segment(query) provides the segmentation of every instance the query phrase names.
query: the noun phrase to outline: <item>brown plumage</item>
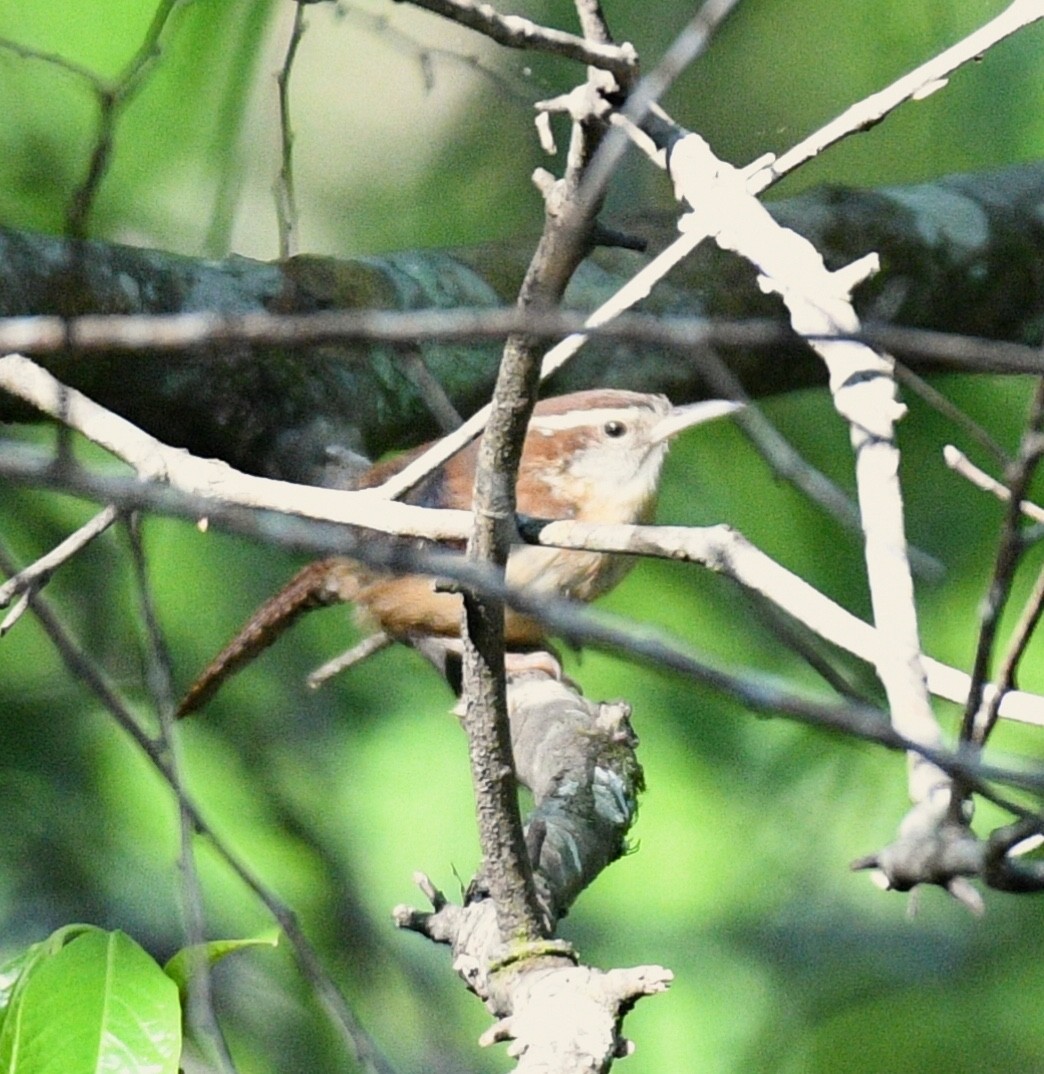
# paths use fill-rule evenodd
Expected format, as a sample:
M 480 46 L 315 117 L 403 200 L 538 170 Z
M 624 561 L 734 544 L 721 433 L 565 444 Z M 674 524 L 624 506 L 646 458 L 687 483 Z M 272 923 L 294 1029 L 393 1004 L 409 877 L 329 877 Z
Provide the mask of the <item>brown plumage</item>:
M 574 393 L 538 402 L 526 436 L 516 489 L 518 513 L 532 517 L 613 523 L 648 522 L 654 510 L 661 469 L 670 439 L 684 428 L 734 410 L 734 404 L 710 403 L 674 409 L 664 396 L 606 389 Z M 461 596 L 436 590 L 432 578 L 416 574 L 394 575 L 377 572 L 347 557 L 332 557 L 309 564 L 259 610 L 198 678 L 178 708 L 182 716 L 202 706 L 228 676 L 269 645 L 306 610 L 335 603 L 354 602 L 361 619 L 399 641 L 460 637 Z M 506 568 L 509 586 L 589 602 L 615 586 L 631 567 L 630 557 L 523 545 L 513 548 Z M 478 447 L 473 441 L 430 474 L 403 498 L 419 506 L 470 509 Z M 546 634 L 539 624 L 508 609 L 504 622 L 507 649 L 524 650 L 546 644 Z M 427 449 L 422 447 L 368 469 L 357 487 L 376 488 Z

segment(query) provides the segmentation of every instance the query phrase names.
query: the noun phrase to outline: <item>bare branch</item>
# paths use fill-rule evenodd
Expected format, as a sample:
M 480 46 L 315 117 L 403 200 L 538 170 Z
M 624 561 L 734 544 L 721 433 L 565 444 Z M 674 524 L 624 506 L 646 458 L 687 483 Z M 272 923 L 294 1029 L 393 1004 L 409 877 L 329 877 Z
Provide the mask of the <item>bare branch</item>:
M 180 743 L 174 733 L 173 709 L 174 705 L 172 665 L 156 612 L 138 517 L 131 515 L 127 529 L 146 647 L 145 679 L 159 723 L 158 747 L 167 761 L 170 787 L 177 801 L 179 833 L 179 889 L 186 949 L 200 952 L 190 970 L 185 1016 L 187 1025 L 198 1031 L 193 1035 L 221 1074 L 234 1074 L 234 1066 L 214 1009 L 210 963 L 200 949 L 206 938 L 204 901 L 194 848 L 196 829 L 186 796 Z
M 721 397 L 746 403 L 745 409 L 737 413 L 735 420 L 757 450 L 777 475 L 790 483 L 847 530 L 854 533 L 860 532 L 858 508 L 844 491 L 824 474 L 807 463 L 748 397 L 740 380 L 715 353 L 711 351 L 706 362 L 708 382 Z
M 1015 0 L 1004 11 L 958 43 L 945 50 L 891 85 L 853 105 L 821 129 L 770 163 L 751 179 L 749 188 L 754 194 L 762 191 L 830 146 L 852 134 L 872 127 L 906 101 L 922 99 L 946 86 L 949 76 L 960 67 L 978 60 L 994 45 L 1044 17 L 1040 0 Z
M 305 4 L 297 3 L 294 8 L 294 14 L 290 36 L 282 65 L 277 75 L 281 162 L 275 188 L 280 258 L 285 259 L 299 252 L 297 234 L 299 219 L 294 180 L 293 151 L 294 138 L 290 106 L 290 80 L 295 59 L 305 31 Z
M 310 688 L 317 689 L 334 676 L 360 663 L 391 645 L 393 640 L 382 631 L 378 631 L 363 639 L 350 649 L 311 672 L 306 681 Z
M 998 542 L 991 581 L 981 606 L 978 640 L 972 670 L 972 685 L 965 708 L 960 733 L 963 741 L 982 743 L 992 727 L 988 713 L 980 715 L 983 688 L 986 681 L 1002 612 L 1010 595 L 1016 569 L 1025 550 L 1020 529 L 1021 505 L 1044 451 L 1044 379 L 1038 385 L 1017 458 L 1009 470 L 1007 503 Z
M 954 404 L 941 392 L 902 362 L 895 362 L 895 373 L 897 381 L 914 392 L 933 409 L 947 419 L 990 454 L 1003 467 L 1009 460 L 1007 453 L 987 431 L 963 410 Z
M 563 521 L 528 525 L 523 529 L 528 539 L 537 540 L 541 545 L 640 555 L 698 563 L 737 582 L 760 595 L 821 638 L 876 666 L 880 659 L 881 639 L 875 628 L 848 612 L 796 575 L 786 570 L 730 527 L 620 526 Z M 934 694 L 959 704 L 967 701 L 970 679 L 966 674 L 925 656 L 924 661 L 929 687 Z M 1044 728 L 1044 697 L 1014 691 L 1005 694 L 1000 703 L 1001 716 Z M 988 687 L 988 696 L 994 696 L 996 691 Z
M 533 81 L 528 75 L 499 69 L 484 61 L 480 54 L 469 54 L 431 44 L 406 32 L 385 15 L 376 14 L 354 4 L 340 3 L 337 10 L 355 22 L 359 22 L 390 43 L 397 50 L 410 55 L 416 60 L 426 91 L 433 89 L 436 83 L 437 71 L 435 61 L 439 60 L 477 74 L 513 100 L 528 106 L 532 103 Z
M 182 4 L 184 0 L 160 0 L 145 36 L 134 55 L 111 85 L 106 85 L 96 94 L 99 110 L 98 127 L 86 175 L 72 197 L 67 214 L 66 229 L 69 235 L 75 238 L 86 237 L 89 216 L 102 181 L 107 171 L 115 139 L 115 131 L 122 110 L 144 83 L 148 70 L 159 60 L 161 39 L 175 10 Z
M 181 808 L 187 813 L 195 830 L 206 837 L 219 857 L 269 911 L 286 936 L 302 974 L 326 1012 L 349 1054 L 353 1055 L 368 1074 L 396 1074 L 361 1026 L 300 927 L 294 914 L 244 863 L 209 826 L 199 809 L 183 789 L 178 791 L 178 778 L 162 745 L 151 738 L 141 726 L 129 705 L 76 642 L 62 621 L 42 596 L 33 597 L 33 610 L 71 674 L 94 694 L 122 731 L 139 747 L 177 796 Z M 0 546 L 0 569 L 11 575 L 15 567 L 6 551 Z
M 440 429 L 445 435 L 462 426 L 463 420 L 439 382 L 432 374 L 419 349 L 414 346 L 408 346 L 403 350 L 401 359 L 404 372 L 413 385 L 417 388 Z
M 718 245 L 746 257 L 758 270 L 762 289 L 779 294 L 789 311 L 794 330 L 805 336 L 826 365 L 836 410 L 849 423 L 865 542 L 867 571 L 876 625 L 890 641 L 878 654 L 877 670 L 887 694 L 895 727 L 910 739 L 934 746 L 942 739 L 930 705 L 920 653 L 912 577 L 907 552 L 894 426 L 905 410 L 896 400 L 891 358 L 861 344 L 825 338 L 832 332 L 852 334 L 860 324 L 850 299 L 850 291 L 876 268 L 876 257 L 865 258 L 833 273 L 828 271 L 816 247 L 795 232 L 780 226 L 754 197 L 745 174 L 716 158 L 703 138 L 691 134 L 673 147 L 672 170 L 678 195 L 690 204 L 696 232 L 710 230 Z M 916 803 L 934 793 L 941 777 L 916 754 L 911 757 L 910 792 Z
M 992 696 L 984 699 L 981 719 L 977 728 L 977 740 L 980 744 L 985 742 L 1000 716 L 1000 709 L 1004 696 L 1015 687 L 1017 671 L 1030 640 L 1044 613 L 1044 568 L 1038 574 L 1032 591 L 1025 604 L 1013 631 L 1006 650 L 997 670 Z
M 57 568 L 69 560 L 92 540 L 106 530 L 119 516 L 119 511 L 114 505 L 109 505 L 53 549 L 0 585 L 0 608 L 6 608 L 14 598 L 20 595 L 28 597 L 43 587 Z M 21 600 L 13 611 L 0 624 L 0 637 L 10 629 L 28 606 L 27 600 Z
M 468 512 L 436 510 L 389 502 L 368 491 L 346 492 L 298 485 L 239 473 L 221 461 L 198 459 L 184 451 L 166 446 L 124 419 L 65 386 L 40 367 L 21 356 L 12 354 L 0 358 L 0 386 L 100 445 L 133 467 L 140 478 L 162 481 L 174 489 L 199 498 L 202 503 L 235 503 L 397 534 L 442 539 L 463 539 L 467 534 L 471 516 Z
M 81 352 L 149 350 L 163 352 L 237 344 L 306 347 L 324 343 L 363 342 L 410 344 L 422 340 L 437 342 L 470 342 L 501 339 L 518 331 L 546 341 L 581 332 L 597 339 L 661 346 L 697 355 L 704 346 L 769 347 L 793 341 L 793 331 L 780 321 L 762 319 L 724 320 L 702 317 L 638 314 L 623 314 L 591 324 L 591 315 L 563 309 L 464 308 L 411 310 L 344 310 L 294 314 L 193 312 L 169 314 L 91 314 L 66 318 L 42 315 L 0 318 L 0 351 L 42 356 L 70 350 Z M 867 322 L 857 332 L 829 336 L 880 346 L 929 363 L 932 367 L 977 373 L 1040 375 L 1044 370 L 1040 348 L 1017 343 L 907 326 Z
M 572 59 L 589 66 L 606 70 L 625 79 L 631 75 L 637 65 L 637 55 L 631 45 L 600 44 L 566 32 L 540 25 L 522 17 L 501 15 L 488 3 L 474 3 L 469 0 L 407 0 L 415 6 L 423 8 L 476 31 L 506 47 L 539 51 Z
M 532 865 L 524 841 L 517 799 L 507 703 L 504 652 L 504 606 L 502 597 L 465 587 L 462 630 L 464 715 L 483 855 L 483 875 L 494 901 L 501 939 L 526 942 L 548 936 L 549 921 L 538 901 Z M 520 333 L 507 338 L 491 400 L 488 424 L 478 449 L 474 482 L 473 525 L 466 551 L 468 561 L 504 571 L 516 532 L 516 491 L 523 446 L 543 370 L 539 341 Z M 578 189 L 605 130 L 605 93 L 617 87 L 612 77 L 589 66 L 587 81 L 579 92 L 584 103 L 574 116 L 564 176 L 545 185 L 545 218 L 543 231 L 523 280 L 517 299 L 519 309 L 547 309 L 557 307 L 575 270 L 586 255 L 600 200 L 583 207 L 576 202 Z M 583 19 L 590 44 L 600 44 L 605 27 L 591 12 Z
M 944 460 L 948 466 L 978 488 L 995 496 L 1004 503 L 1010 501 L 1010 490 L 971 462 L 964 453 L 952 445 L 946 445 L 943 450 Z M 1023 499 L 1019 505 L 1020 511 L 1028 518 L 1039 524 L 1044 524 L 1044 509 L 1031 501 Z

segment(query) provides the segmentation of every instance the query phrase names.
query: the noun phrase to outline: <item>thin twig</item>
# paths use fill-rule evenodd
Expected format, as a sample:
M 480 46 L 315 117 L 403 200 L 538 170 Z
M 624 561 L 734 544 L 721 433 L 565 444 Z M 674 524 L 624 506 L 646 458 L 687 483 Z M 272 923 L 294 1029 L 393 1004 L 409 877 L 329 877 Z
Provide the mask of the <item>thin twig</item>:
M 971 675 L 971 685 L 961 724 L 960 739 L 966 742 L 975 742 L 977 737 L 976 725 L 1001 616 L 1010 594 L 1017 566 L 1025 549 L 1020 530 L 1021 505 L 1044 450 L 1044 379 L 1038 382 L 1016 461 L 1007 474 L 1008 497 L 998 542 L 990 585 L 981 606 L 978 639 Z
M 853 535 L 861 534 L 859 508 L 843 489 L 801 456 L 757 407 L 749 407 L 736 415 L 736 420 L 744 433 L 779 478 L 790 484 Z M 936 579 L 942 575 L 943 567 L 939 560 L 920 548 L 909 547 L 910 563 L 919 576 Z
M 62 55 L 33 48 L 7 38 L 0 38 L 0 50 L 8 51 L 22 59 L 44 63 L 86 82 L 97 96 L 104 93 L 108 87 L 106 81 L 93 70 Z
M 377 631 L 364 638 L 354 646 L 337 657 L 326 662 L 307 676 L 306 683 L 310 688 L 317 689 L 334 676 L 360 663 L 391 645 L 393 640 L 382 631 Z
M 360 1025 L 297 922 L 295 915 L 274 893 L 255 876 L 208 824 L 191 798 L 182 790 L 179 800 L 195 829 L 207 838 L 216 853 L 273 916 L 285 934 L 304 977 L 326 1011 L 349 1053 L 371 1074 L 395 1074 L 394 1068 L 385 1060 Z M 142 751 L 176 794 L 176 778 L 164 749 L 143 730 L 129 706 L 75 640 L 60 618 L 43 597 L 36 595 L 32 602 L 34 612 L 72 676 L 83 683 L 98 699 L 117 724 Z M 0 545 L 0 568 L 9 574 L 15 572 L 8 552 Z
M 298 252 L 298 209 L 295 192 L 293 158 L 294 137 L 290 109 L 290 82 L 293 66 L 305 29 L 305 4 L 298 2 L 295 6 L 290 36 L 282 65 L 277 76 L 280 140 L 280 168 L 275 187 L 279 248 L 279 256 L 283 261 Z
M 999 719 L 1001 704 L 1005 695 L 1015 686 L 1018 667 L 1044 612 L 1044 568 L 1038 574 L 1034 587 L 1023 608 L 995 677 L 994 692 L 986 701 L 975 731 L 975 743 L 980 746 L 985 743 Z
M 85 177 L 72 196 L 66 218 L 66 231 L 71 238 L 84 238 L 87 232 L 87 222 L 102 181 L 107 171 L 115 139 L 116 127 L 122 111 L 144 83 L 145 75 L 160 57 L 160 42 L 172 14 L 186 0 L 160 0 L 144 37 L 135 53 L 114 81 L 95 85 L 99 112 L 97 130 Z
M 574 0 L 574 5 L 585 42 L 606 45 L 613 45 L 613 39 L 599 0 Z
M 37 591 L 43 587 L 57 568 L 64 564 L 96 537 L 105 531 L 119 516 L 119 508 L 109 504 L 85 524 L 53 548 L 0 586 L 0 608 L 6 608 L 16 596 Z M 0 627 L 0 637 L 14 625 L 27 604 L 21 601 L 16 613 L 6 617 Z
M 636 66 L 638 57 L 630 44 L 617 45 L 600 44 L 566 32 L 540 25 L 522 17 L 500 15 L 489 3 L 474 3 L 469 0 L 408 0 L 416 6 L 423 8 L 476 31 L 505 47 L 539 51 L 575 60 L 588 66 L 603 69 L 627 79 Z
M 1006 466 L 1010 461 L 1009 455 L 986 430 L 963 410 L 951 402 L 945 395 L 903 363 L 897 362 L 895 366 L 895 374 L 897 381 L 909 388 L 938 413 L 947 419 L 990 454 L 999 465 Z
M 802 457 L 747 395 L 740 380 L 713 350 L 708 349 L 701 354 L 703 374 L 711 390 L 725 398 L 743 402 L 748 405 L 734 417 L 738 425 L 777 477 L 789 483 L 850 533 L 861 534 L 859 510 L 854 501 L 842 488 Z M 938 577 L 943 569 L 937 560 L 922 550 L 911 547 L 910 556 L 915 569 L 924 576 Z
M 520 592 L 512 600 L 512 606 L 528 615 L 539 616 L 558 634 L 577 640 L 584 645 L 620 654 L 631 660 L 674 671 L 736 699 L 745 707 L 773 716 L 782 716 L 807 725 L 831 730 L 893 749 L 915 754 L 942 771 L 975 781 L 977 792 L 1019 817 L 1037 814 L 997 794 L 987 785 L 989 780 L 1044 796 L 1044 773 L 1038 767 L 1027 771 L 988 765 L 957 752 L 909 738 L 891 724 L 886 713 L 873 707 L 830 703 L 800 695 L 779 685 L 779 681 L 750 670 L 742 674 L 727 672 L 660 631 L 596 609 L 563 601 L 548 601 Z
M 367 11 L 360 7 L 342 2 L 338 4 L 338 9 L 344 16 L 363 23 L 375 34 L 379 35 L 400 51 L 414 54 L 427 92 L 435 88 L 436 68 L 435 61 L 440 60 L 466 71 L 473 72 L 490 83 L 515 102 L 531 106 L 534 86 L 540 87 L 541 81 L 528 67 L 525 74 L 499 70 L 483 61 L 480 55 L 464 53 L 422 42 L 392 22 L 390 18 Z
M 1015 0 L 1008 8 L 960 41 L 885 88 L 853 105 L 823 127 L 766 166 L 750 180 L 749 190 L 758 194 L 832 145 L 857 132 L 869 129 L 905 102 L 922 99 L 944 87 L 950 75 L 962 66 L 977 61 L 993 46 L 1044 17 L 1041 0 Z
M 978 488 L 995 496 L 1003 502 L 1010 502 L 1011 494 L 1008 488 L 971 462 L 965 454 L 952 445 L 946 445 L 943 450 L 943 457 L 947 466 Z M 1031 501 L 1023 499 L 1018 506 L 1021 513 L 1038 524 L 1044 524 L 1044 509 Z
M 185 800 L 186 795 L 180 746 L 174 731 L 174 700 L 172 665 L 156 612 L 138 517 L 131 515 L 127 528 L 146 646 L 146 669 L 145 678 L 159 722 L 158 748 L 164 753 L 169 769 L 168 782 L 177 802 L 179 829 L 179 888 L 186 947 L 199 951 L 199 956 L 190 968 L 186 1016 L 187 1024 L 197 1030 L 196 1039 L 224 1074 L 234 1074 L 234 1065 L 215 1012 L 210 962 L 201 949 L 206 937 L 203 895 L 195 855 L 194 842 L 195 826 Z
M 803 623 L 790 616 L 760 594 L 748 594 L 752 620 L 760 620 L 771 636 L 796 654 L 841 698 L 854 704 L 871 704 L 870 692 L 865 688 L 860 689 L 850 675 L 839 669 L 816 642 L 814 634 L 803 628 Z
M 438 379 L 432 374 L 418 346 L 408 346 L 400 350 L 400 363 L 407 378 L 420 395 L 425 405 L 444 435 L 460 427 L 463 421 Z

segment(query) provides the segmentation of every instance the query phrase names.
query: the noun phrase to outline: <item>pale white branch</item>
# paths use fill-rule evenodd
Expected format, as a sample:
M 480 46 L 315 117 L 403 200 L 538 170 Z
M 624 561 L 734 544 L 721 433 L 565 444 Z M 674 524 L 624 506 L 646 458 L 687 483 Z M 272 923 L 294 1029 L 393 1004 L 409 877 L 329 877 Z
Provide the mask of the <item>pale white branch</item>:
M 892 359 L 857 341 L 828 337 L 854 335 L 861 328 L 849 292 L 877 267 L 873 254 L 835 272 L 828 270 L 818 250 L 803 237 L 777 223 L 748 188 L 748 175 L 716 157 L 704 139 L 690 134 L 675 145 L 671 165 L 677 196 L 694 208 L 680 226 L 694 226 L 698 234 L 709 229 L 718 245 L 747 259 L 759 270 L 762 289 L 781 295 L 793 327 L 825 362 L 836 410 L 849 423 L 865 544 L 865 556 L 875 622 L 889 642 L 877 649 L 876 669 L 888 696 L 892 725 L 908 739 L 926 746 L 939 746 L 942 736 L 930 704 L 921 658 L 912 578 L 907 551 L 894 426 L 905 411 L 896 398 Z M 909 790 L 914 802 L 924 800 L 948 780 L 916 752 L 910 756 Z
M 6 607 L 17 596 L 21 597 L 0 625 L 0 636 L 7 632 L 15 623 L 28 606 L 28 601 L 32 594 L 46 583 L 53 572 L 109 527 L 119 516 L 119 510 L 113 505 L 109 505 L 47 553 L 0 585 L 0 608 Z
M 829 123 L 767 165 L 751 179 L 748 189 L 757 194 L 782 177 L 816 156 L 829 146 L 858 131 L 868 129 L 906 101 L 921 100 L 945 86 L 950 75 L 961 66 L 979 59 L 994 45 L 1044 17 L 1044 0 L 1015 0 L 1008 8 L 960 41 L 885 88 L 852 105 Z
M 699 528 L 670 526 L 612 525 L 564 521 L 547 524 L 539 534 L 540 545 L 633 554 L 697 563 L 735 580 L 749 590 L 758 593 L 820 637 L 875 666 L 879 661 L 883 642 L 879 632 L 766 555 L 738 532 L 726 525 Z M 970 676 L 929 657 L 923 657 L 929 688 L 935 695 L 961 705 L 967 700 Z M 1005 718 L 1044 727 L 1044 697 L 1021 691 L 1009 691 L 1002 701 L 1000 711 Z
M 1002 502 L 1009 502 L 1011 494 L 1008 488 L 971 462 L 966 455 L 953 445 L 946 445 L 943 450 L 943 455 L 946 465 L 981 490 L 993 495 Z M 1020 504 L 1020 510 L 1028 518 L 1037 523 L 1044 523 L 1044 509 L 1031 501 L 1023 500 Z
M 436 540 L 465 539 L 469 531 L 471 512 L 429 509 L 389 502 L 369 490 L 348 492 L 307 486 L 244 474 L 218 460 L 201 459 L 165 444 L 118 415 L 58 381 L 53 375 L 23 356 L 13 354 L 0 358 L 0 387 L 75 430 L 128 464 L 142 480 L 159 482 L 203 501 L 265 509 L 307 518 L 355 526 L 401 536 L 420 537 Z
M 306 682 L 310 688 L 317 689 L 334 676 L 360 663 L 391 645 L 393 640 L 382 631 L 377 631 L 362 639 L 354 646 L 312 671 L 308 676 Z

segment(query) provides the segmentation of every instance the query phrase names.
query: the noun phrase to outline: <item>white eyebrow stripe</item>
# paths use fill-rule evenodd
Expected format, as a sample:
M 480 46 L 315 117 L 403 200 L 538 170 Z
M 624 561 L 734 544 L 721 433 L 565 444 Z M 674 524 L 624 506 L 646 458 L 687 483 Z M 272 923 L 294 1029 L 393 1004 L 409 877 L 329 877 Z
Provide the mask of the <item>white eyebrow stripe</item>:
M 617 407 L 615 408 L 602 408 L 571 411 L 563 414 L 547 415 L 538 415 L 532 419 L 529 429 L 549 434 L 556 431 L 603 423 L 614 420 L 623 421 L 634 418 L 636 407 Z M 652 413 L 642 408 L 641 413 Z

